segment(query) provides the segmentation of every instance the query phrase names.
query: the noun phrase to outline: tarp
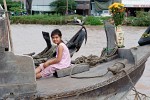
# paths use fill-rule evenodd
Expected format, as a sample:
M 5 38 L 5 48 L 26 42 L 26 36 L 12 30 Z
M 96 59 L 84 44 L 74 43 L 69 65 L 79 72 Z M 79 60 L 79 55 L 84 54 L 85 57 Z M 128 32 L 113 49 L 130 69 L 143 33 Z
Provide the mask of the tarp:
M 106 9 L 108 9 L 109 5 L 113 4 L 112 3 L 112 0 L 110 0 L 106 2 L 100 2 L 100 0 L 96 0 L 94 1 L 95 3 L 95 7 L 96 11 L 100 11 Z
M 99 11 L 97 12 L 108 9 L 109 6 L 114 2 L 121 2 L 121 0 L 94 0 L 95 4 L 95 7 L 96 11 Z

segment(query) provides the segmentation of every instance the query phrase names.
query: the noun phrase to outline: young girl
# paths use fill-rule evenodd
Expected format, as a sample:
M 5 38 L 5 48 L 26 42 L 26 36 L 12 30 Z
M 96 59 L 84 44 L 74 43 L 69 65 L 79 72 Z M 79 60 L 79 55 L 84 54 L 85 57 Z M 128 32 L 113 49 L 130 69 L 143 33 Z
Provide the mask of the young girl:
M 36 77 L 37 79 L 42 77 L 46 77 L 54 73 L 55 71 L 56 70 L 57 70 L 68 67 L 71 65 L 71 60 L 69 51 L 67 47 L 63 42 L 61 39 L 62 37 L 61 31 L 58 29 L 54 29 L 56 30 L 52 31 L 51 35 L 52 41 L 56 44 L 57 44 L 56 58 L 52 59 L 49 60 L 44 63 L 40 64 L 40 66 L 35 69 Z

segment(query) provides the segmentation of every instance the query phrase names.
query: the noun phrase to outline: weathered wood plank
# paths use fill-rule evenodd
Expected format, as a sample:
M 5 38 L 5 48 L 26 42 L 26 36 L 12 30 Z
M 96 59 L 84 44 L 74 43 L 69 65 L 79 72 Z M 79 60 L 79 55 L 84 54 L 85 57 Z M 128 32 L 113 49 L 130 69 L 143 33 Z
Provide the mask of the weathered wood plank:
M 6 19 L 2 18 L 0 20 L 0 46 L 5 48 L 6 51 L 8 51 L 9 47 L 8 34 L 8 30 L 6 22 Z

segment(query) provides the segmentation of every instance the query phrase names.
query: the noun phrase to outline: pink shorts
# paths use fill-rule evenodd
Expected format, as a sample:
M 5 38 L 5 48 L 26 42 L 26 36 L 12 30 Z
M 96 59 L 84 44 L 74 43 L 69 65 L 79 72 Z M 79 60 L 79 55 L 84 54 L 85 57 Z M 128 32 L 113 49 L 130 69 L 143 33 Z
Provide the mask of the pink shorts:
M 40 67 L 42 71 L 40 73 L 42 77 L 47 77 L 53 74 L 53 72 L 54 74 L 57 69 L 58 68 L 56 68 L 51 65 L 45 68 L 44 69 L 43 64 L 44 63 L 40 64 Z

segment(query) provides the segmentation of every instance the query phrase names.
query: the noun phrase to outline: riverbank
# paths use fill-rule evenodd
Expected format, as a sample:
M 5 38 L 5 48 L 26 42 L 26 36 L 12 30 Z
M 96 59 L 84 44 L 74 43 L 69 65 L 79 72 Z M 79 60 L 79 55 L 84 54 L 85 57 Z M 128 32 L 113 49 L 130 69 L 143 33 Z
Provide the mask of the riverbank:
M 76 17 L 77 18 L 81 20 L 81 21 L 83 20 L 85 21 L 84 25 L 93 25 L 91 26 L 99 25 L 103 25 L 103 21 L 106 20 L 107 20 L 112 17 L 108 17 L 94 16 L 88 16 L 74 15 L 63 16 L 58 14 L 53 14 L 55 15 L 35 15 L 19 16 L 11 16 L 11 24 L 34 24 L 51 25 L 65 25 L 69 23 L 74 21 Z M 124 25 L 131 26 L 149 26 L 150 24 L 150 13 L 146 12 L 138 12 L 136 17 L 126 17 L 123 23 Z
M 17 23 L 24 24 L 35 24 L 50 25 L 65 25 L 74 21 L 76 17 L 77 18 L 81 20 L 81 21 L 83 20 L 86 22 L 83 24 L 88 25 L 102 25 L 104 20 L 106 20 L 110 18 L 111 17 L 100 17 L 88 16 L 86 17 L 78 15 L 70 15 L 66 16 L 58 15 L 30 15 L 26 16 L 12 16 L 11 19 L 11 23 L 14 24 L 19 24 Z

